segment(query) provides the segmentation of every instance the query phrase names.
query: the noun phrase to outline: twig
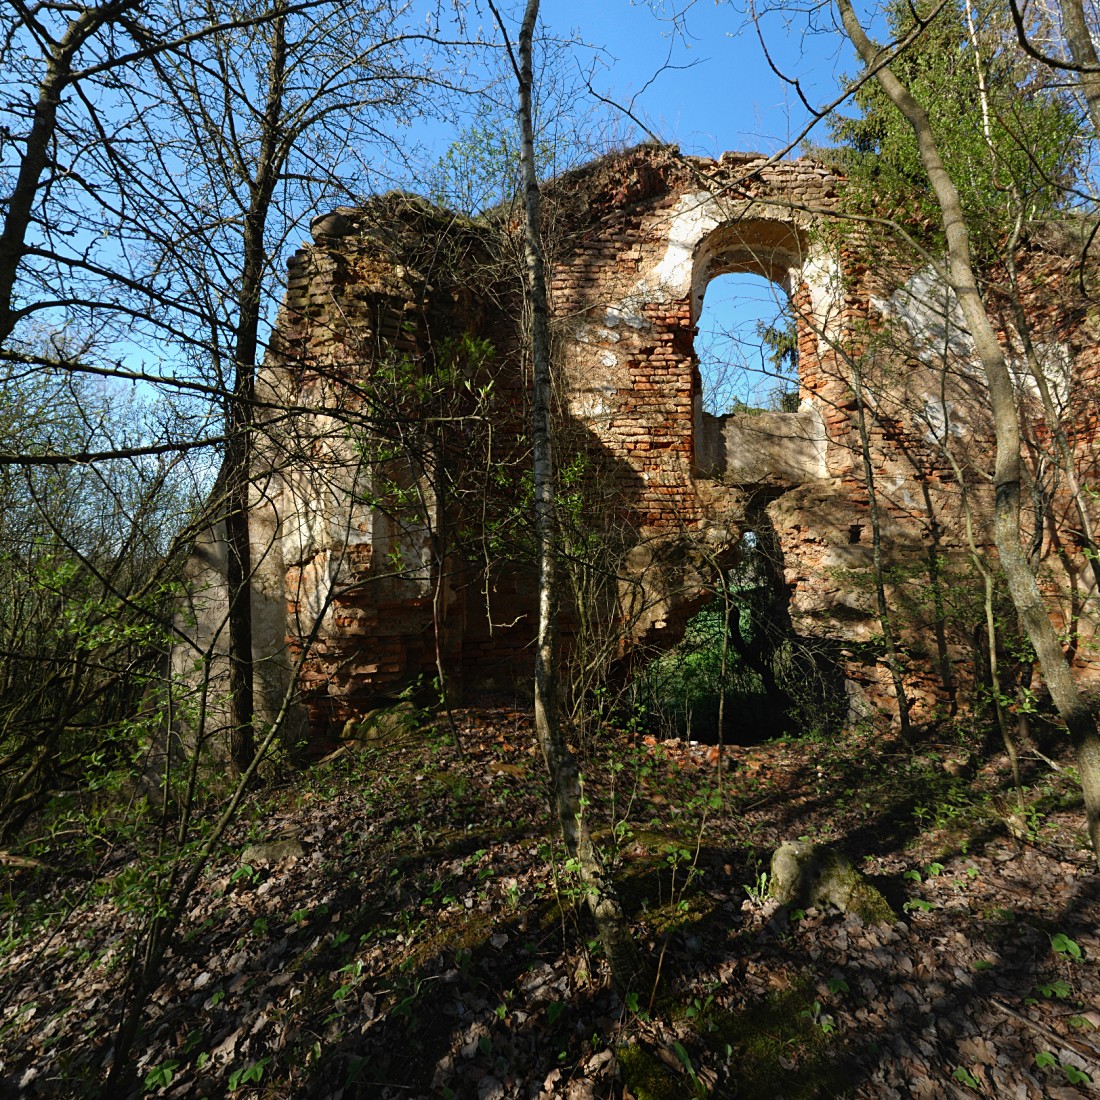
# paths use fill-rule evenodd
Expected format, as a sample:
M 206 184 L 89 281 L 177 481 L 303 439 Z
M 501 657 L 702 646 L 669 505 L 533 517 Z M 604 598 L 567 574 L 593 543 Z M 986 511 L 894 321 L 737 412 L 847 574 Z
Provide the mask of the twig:
M 990 1002 L 998 1009 L 1023 1023 L 1055 1045 L 1067 1045 L 1074 1048 L 1100 1064 L 1100 1049 L 1085 1041 L 1061 1035 L 1042 1024 L 1028 1017 L 994 997 Z

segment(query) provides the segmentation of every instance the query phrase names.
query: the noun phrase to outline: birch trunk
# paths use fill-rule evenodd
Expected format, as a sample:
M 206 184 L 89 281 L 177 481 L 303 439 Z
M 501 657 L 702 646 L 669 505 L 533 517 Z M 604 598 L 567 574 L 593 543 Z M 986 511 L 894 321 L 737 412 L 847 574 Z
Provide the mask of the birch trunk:
M 524 194 L 526 288 L 529 311 L 533 382 L 532 421 L 536 537 L 538 558 L 538 634 L 535 655 L 535 722 L 540 745 L 553 786 L 555 804 L 567 852 L 576 863 L 617 987 L 626 992 L 637 974 L 634 948 L 621 906 L 601 866 L 586 823 L 581 775 L 561 729 L 558 711 L 556 666 L 557 630 L 556 535 L 554 512 L 551 407 L 552 388 L 548 299 L 541 222 L 541 196 L 536 171 L 534 145 L 532 47 L 539 6 L 538 0 L 528 0 L 520 29 L 516 70 L 519 98 L 518 117 L 521 133 L 521 163 Z

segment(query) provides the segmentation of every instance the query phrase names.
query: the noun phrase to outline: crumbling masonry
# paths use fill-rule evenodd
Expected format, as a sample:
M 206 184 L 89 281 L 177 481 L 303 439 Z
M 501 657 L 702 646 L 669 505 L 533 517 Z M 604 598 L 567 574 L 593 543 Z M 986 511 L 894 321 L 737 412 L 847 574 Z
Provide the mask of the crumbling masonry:
M 858 411 L 862 402 L 881 521 L 888 598 L 901 633 L 905 684 L 918 719 L 950 711 L 981 676 L 975 641 L 983 612 L 965 524 L 979 550 L 988 551 L 992 447 L 983 383 L 956 305 L 931 270 L 869 254 L 834 218 L 841 183 L 807 159 L 773 164 L 756 155 L 726 154 L 717 162 L 645 145 L 576 170 L 546 189 L 560 430 L 556 456 L 570 523 L 582 519 L 602 533 L 601 566 L 563 609 L 567 662 L 599 633 L 606 670 L 674 640 L 750 528 L 775 545 L 793 632 L 830 643 L 857 710 L 893 709 L 871 579 L 872 542 Z M 535 614 L 525 501 L 527 391 L 515 232 L 506 215 L 470 221 L 399 194 L 314 219 L 314 242 L 293 255 L 277 333 L 257 382 L 262 401 L 251 517 L 258 716 L 269 718 L 291 697 L 289 736 L 324 744 L 360 715 L 414 683 L 443 675 L 452 693 L 524 687 Z M 764 274 L 789 294 L 798 318 L 798 411 L 715 417 L 703 411 L 693 337 L 707 283 L 728 271 Z M 1020 255 L 1032 337 L 1086 485 L 1097 485 L 1097 341 L 1072 242 L 1047 227 Z M 1001 331 L 1018 364 L 1033 481 L 1029 537 L 1055 617 L 1075 638 L 1074 659 L 1082 677 L 1099 674 L 1087 615 L 1093 584 L 1017 336 L 1008 319 Z M 199 542 L 188 569 L 189 607 L 179 620 L 195 644 L 177 649 L 177 668 L 186 675 L 200 654 L 224 646 L 224 546 L 217 526 Z

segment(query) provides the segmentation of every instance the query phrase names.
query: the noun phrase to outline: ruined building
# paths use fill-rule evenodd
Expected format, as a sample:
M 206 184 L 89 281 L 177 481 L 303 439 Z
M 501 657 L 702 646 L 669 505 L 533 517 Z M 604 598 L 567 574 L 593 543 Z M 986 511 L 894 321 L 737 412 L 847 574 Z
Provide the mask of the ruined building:
M 791 633 L 824 642 L 857 710 L 892 709 L 875 588 L 869 469 L 877 505 L 885 591 L 901 644 L 902 675 L 917 719 L 958 707 L 980 677 L 983 582 L 975 563 L 990 550 L 992 445 L 983 382 L 956 304 L 933 270 L 885 256 L 833 218 L 842 184 L 828 170 L 807 160 L 773 163 L 751 154 L 685 159 L 667 147 L 643 146 L 574 171 L 547 188 L 560 473 L 566 543 L 563 565 L 575 584 L 563 607 L 565 660 L 608 674 L 674 641 L 753 531 L 770 549 L 775 584 Z M 258 715 L 271 717 L 290 692 L 293 736 L 322 741 L 413 682 L 444 676 L 450 691 L 471 698 L 481 688 L 524 690 L 535 611 L 528 523 L 527 382 L 516 227 L 504 213 L 470 221 L 401 194 L 314 219 L 314 241 L 293 255 L 276 335 L 257 381 L 261 410 L 251 518 Z M 797 318 L 798 395 L 786 411 L 714 416 L 704 412 L 693 335 L 709 280 L 729 271 L 763 274 L 789 295 Z M 1021 253 L 1023 301 L 1048 397 L 1068 434 L 1082 485 L 1096 485 L 1097 353 L 1091 306 L 1078 287 L 1078 252 L 1063 232 L 1047 227 Z M 1032 475 L 1028 537 L 1055 615 L 1072 639 L 1081 676 L 1100 673 L 1087 615 L 1095 584 L 1010 305 L 990 294 L 1018 372 Z M 224 550 L 216 527 L 197 545 L 187 576 L 191 607 L 179 620 L 195 642 L 176 651 L 180 670 L 224 642 Z

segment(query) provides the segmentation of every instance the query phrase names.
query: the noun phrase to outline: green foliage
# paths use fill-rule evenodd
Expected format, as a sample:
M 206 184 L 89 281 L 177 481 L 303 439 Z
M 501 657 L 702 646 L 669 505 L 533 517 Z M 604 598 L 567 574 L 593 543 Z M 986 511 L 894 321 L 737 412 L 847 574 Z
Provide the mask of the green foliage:
M 481 104 L 473 120 L 451 144 L 429 175 L 429 194 L 433 201 L 464 214 L 475 215 L 495 207 L 515 202 L 521 186 L 520 136 L 514 115 L 493 104 Z M 538 166 L 554 164 L 555 145 L 552 140 L 540 135 L 536 140 L 535 159 Z
M 264 1058 L 233 1071 L 230 1075 L 228 1085 L 230 1092 L 235 1092 L 242 1086 L 248 1084 L 257 1084 L 262 1080 L 268 1059 Z
M 953 1079 L 966 1086 L 976 1089 L 980 1088 L 979 1082 L 969 1071 L 966 1067 L 960 1066 L 954 1070 L 952 1075 Z
M 0 673 L 0 837 L 12 835 L 61 788 L 78 789 L 82 800 L 115 790 L 132 771 L 159 718 L 149 701 L 160 676 L 159 662 L 167 644 L 175 591 L 166 557 L 172 534 L 191 515 L 193 502 L 172 463 L 134 459 L 89 466 L 0 466 L 0 605 L 0 650 L 5 654 Z M 140 401 L 122 401 L 116 391 L 62 371 L 37 373 L 32 381 L 11 367 L 0 369 L 0 450 L 31 455 L 126 446 L 141 441 L 148 427 Z M 57 805 L 54 809 L 66 814 L 72 807 Z
M 662 736 L 710 737 L 716 732 L 720 695 L 726 693 L 726 725 L 735 724 L 747 742 L 760 741 L 793 729 L 801 734 L 825 735 L 839 726 L 847 703 L 833 676 L 828 651 L 813 641 L 790 634 L 781 583 L 777 579 L 764 537 L 754 534 L 743 541 L 741 563 L 727 574 L 728 611 L 720 593 L 688 622 L 680 645 L 652 660 L 636 678 L 632 690 L 636 710 L 647 728 Z M 731 636 L 728 644 L 722 643 L 728 615 Z
M 1059 932 L 1051 936 L 1051 949 L 1060 956 L 1075 961 L 1080 961 L 1083 957 L 1083 953 L 1078 943 L 1064 933 Z
M 929 19 L 906 49 L 891 60 L 891 69 L 927 112 L 941 154 L 959 194 L 978 255 L 993 258 L 1017 216 L 1016 205 L 1006 199 L 1015 191 L 1024 217 L 1043 216 L 1056 208 L 1075 172 L 1083 147 L 1081 118 L 1069 97 L 1049 83 L 1050 71 L 1031 65 L 1015 48 L 1013 32 L 1003 6 L 987 3 L 974 6 L 975 26 L 972 38 L 962 3 L 952 0 L 937 11 L 932 3 L 891 0 L 885 11 L 891 39 L 899 42 L 914 33 L 918 19 Z M 842 148 L 831 152 L 851 178 L 851 197 L 864 211 L 895 220 L 935 243 L 941 239 L 940 220 L 912 129 L 873 78 L 858 86 L 853 94 L 856 117 L 834 116 L 829 122 L 830 135 Z M 984 116 L 976 60 L 982 65 L 989 111 Z
M 825 1011 L 820 1001 L 814 1000 L 810 1008 L 802 1010 L 801 1016 L 810 1020 L 827 1036 L 835 1030 L 835 1020 L 833 1016 Z
M 1034 1065 L 1040 1069 L 1058 1069 L 1064 1074 L 1067 1081 L 1072 1085 L 1086 1084 L 1091 1083 L 1091 1076 L 1070 1063 L 1060 1063 L 1055 1055 L 1049 1051 L 1037 1051 L 1034 1056 Z

